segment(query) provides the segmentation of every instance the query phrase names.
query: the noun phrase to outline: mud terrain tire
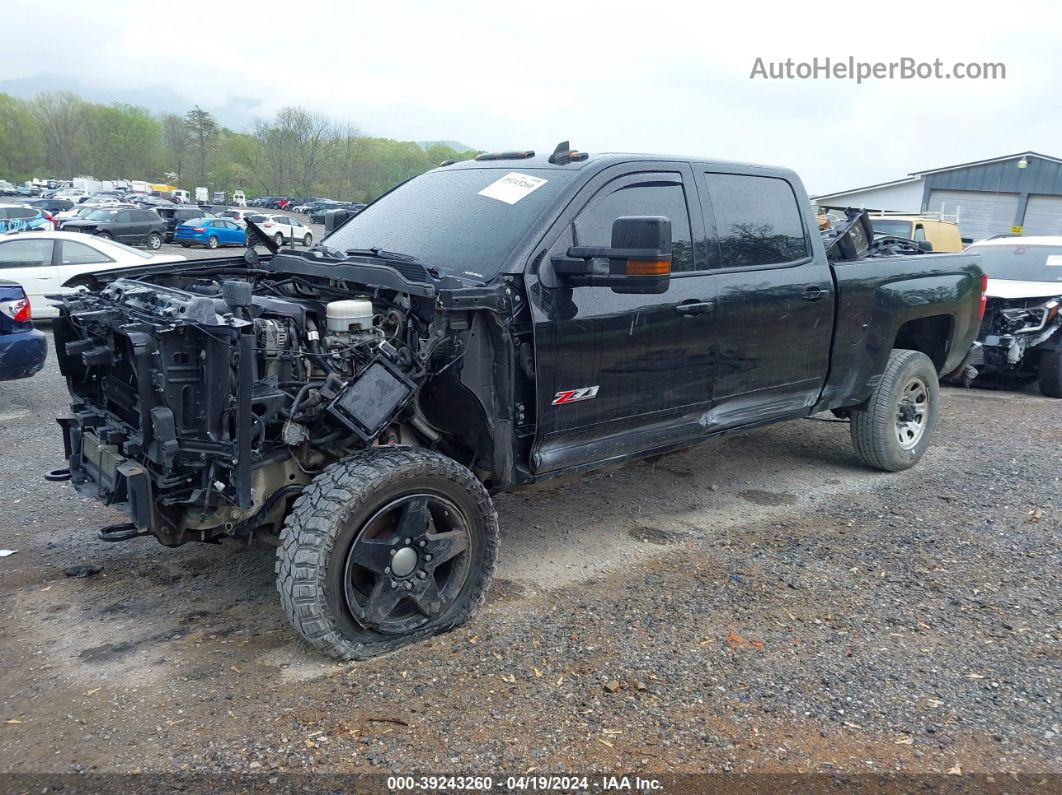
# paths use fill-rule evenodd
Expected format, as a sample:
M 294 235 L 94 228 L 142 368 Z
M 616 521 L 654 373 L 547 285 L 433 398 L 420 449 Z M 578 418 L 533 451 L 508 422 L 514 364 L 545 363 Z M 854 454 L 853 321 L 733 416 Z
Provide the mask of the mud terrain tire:
M 312 646 L 339 660 L 365 659 L 454 628 L 468 621 L 483 603 L 493 575 L 498 549 L 498 525 L 496 511 L 484 487 L 467 468 L 436 452 L 410 447 L 370 449 L 324 469 L 300 495 L 283 525 L 275 569 L 277 586 L 285 613 L 299 634 Z M 383 556 L 380 566 L 388 562 L 387 553 L 391 555 L 385 575 L 370 574 L 375 587 L 354 593 L 352 582 L 369 571 L 351 563 L 360 554 Z M 449 563 L 429 563 L 439 538 L 461 535 L 463 548 Z M 402 600 L 386 615 L 362 607 L 361 600 L 371 608 L 375 597 Z M 432 585 L 436 598 L 422 605 L 420 591 L 445 573 L 446 585 Z M 420 517 L 426 517 L 426 535 L 407 532 Z M 461 531 L 440 529 L 443 512 Z

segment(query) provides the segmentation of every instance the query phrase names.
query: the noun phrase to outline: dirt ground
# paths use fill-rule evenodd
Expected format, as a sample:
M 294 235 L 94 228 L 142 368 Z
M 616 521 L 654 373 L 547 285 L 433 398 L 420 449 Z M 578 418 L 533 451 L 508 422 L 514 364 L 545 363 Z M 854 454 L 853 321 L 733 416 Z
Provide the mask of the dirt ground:
M 497 498 L 503 535 L 497 579 L 482 613 L 460 630 L 369 662 L 337 665 L 301 645 L 278 608 L 271 549 L 236 544 L 165 549 L 149 538 L 109 545 L 96 539 L 96 528 L 123 518 L 40 476 L 64 462 L 55 415 L 65 409 L 66 395 L 53 358 L 45 372 L 28 381 L 0 384 L 1 548 L 18 550 L 0 563 L 0 772 L 392 772 L 511 773 L 721 771 L 886 773 L 1062 772 L 1060 747 L 1062 487 L 1062 403 L 1035 394 L 947 389 L 938 441 L 918 468 L 891 476 L 868 471 L 854 459 L 844 422 L 799 421 L 738 435 L 694 450 L 557 487 Z M 95 577 L 67 577 L 63 570 L 84 563 L 104 567 Z

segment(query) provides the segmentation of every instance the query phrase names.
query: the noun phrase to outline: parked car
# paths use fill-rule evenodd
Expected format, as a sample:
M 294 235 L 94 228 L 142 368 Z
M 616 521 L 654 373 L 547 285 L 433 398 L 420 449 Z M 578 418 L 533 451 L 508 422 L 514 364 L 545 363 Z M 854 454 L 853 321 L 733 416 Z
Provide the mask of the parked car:
M 71 209 L 58 213 L 52 217 L 57 229 L 61 229 L 67 221 L 86 218 L 90 214 L 100 209 L 131 209 L 135 206 L 131 204 L 121 204 L 102 208 L 94 204 L 89 203 L 77 205 Z
M 854 452 L 869 469 L 898 472 L 916 465 L 934 439 L 942 405 L 937 378 L 961 365 L 977 332 L 983 285 L 977 256 L 963 254 L 881 255 L 863 212 L 821 237 L 802 183 L 792 170 L 646 155 L 589 155 L 563 147 L 548 158 L 504 155 L 435 169 L 395 188 L 338 229 L 318 252 L 281 251 L 262 269 L 234 273 L 232 262 L 200 260 L 133 280 L 105 274 L 81 276 L 87 292 L 67 298 L 55 333 L 68 341 L 59 358 L 74 410 L 62 424 L 73 488 L 127 514 L 132 525 L 169 545 L 240 537 L 276 543 L 276 580 L 284 613 L 308 645 L 340 659 L 365 658 L 455 628 L 476 613 L 492 580 L 501 535 L 490 494 L 577 475 L 825 411 L 849 418 Z M 82 350 L 102 353 L 87 365 Z
M 882 214 L 875 213 L 870 216 L 873 229 L 877 233 L 889 235 L 912 240 L 918 243 L 928 242 L 931 246 L 931 251 L 935 253 L 952 253 L 961 252 L 965 248 L 956 222 L 932 216 L 920 215 Z
M 235 245 L 242 246 L 246 244 L 246 233 L 244 228 L 231 219 L 221 218 L 201 218 L 185 221 L 175 227 L 174 241 L 186 248 L 195 245 L 201 245 L 214 250 L 220 246 Z
M 33 327 L 31 302 L 20 284 L 6 279 L 0 281 L 0 382 L 30 377 L 43 369 L 47 354 L 47 340 L 45 334 Z
M 50 231 L 54 229 L 54 222 L 42 210 L 20 204 L 0 204 L 0 233 L 12 231 L 40 231 L 45 230 Z
M 339 203 L 328 202 L 330 203 L 320 203 L 311 207 L 308 213 L 310 223 L 316 223 L 323 224 L 326 216 L 331 210 L 340 209 L 342 207 Z
M 290 216 L 282 215 L 251 214 L 246 217 L 256 224 L 267 234 L 271 236 L 278 245 L 285 242 L 296 243 L 300 242 L 307 246 L 313 245 L 313 232 L 298 219 Z
M 16 188 L 17 195 L 21 197 L 34 197 L 40 195 L 40 188 L 34 185 L 18 184 Z
M 226 218 L 235 222 L 243 228 L 246 224 L 246 218 L 250 216 L 261 215 L 260 210 L 249 208 L 226 208 L 217 213 L 217 217 Z
M 145 245 L 152 250 L 158 250 L 163 243 L 167 227 L 166 221 L 153 211 L 144 209 L 125 209 L 104 207 L 96 210 L 82 219 L 67 221 L 63 224 L 63 231 L 87 233 L 114 240 L 131 245 Z
M 981 241 L 967 248 L 965 253 L 980 255 L 983 268 L 988 276 L 985 313 L 979 333 L 980 353 L 971 363 L 981 374 L 1005 378 L 1022 385 L 1038 379 L 1040 392 L 1048 397 L 1062 398 L 1062 259 L 1062 236 L 1030 236 L 1026 237 L 1007 237 Z
M 75 206 L 74 202 L 67 200 L 55 198 L 40 198 L 38 199 L 31 199 L 22 203 L 26 206 L 36 208 L 48 213 L 53 216 L 61 212 L 69 210 Z
M 64 292 L 62 286 L 67 280 L 82 273 L 110 269 L 183 262 L 187 259 L 182 255 L 154 255 L 108 239 L 69 232 L 40 232 L 0 236 L 0 277 L 20 283 L 35 308 L 35 316 L 39 318 L 57 317 L 58 309 L 44 296 Z
M 5 180 L 0 180 L 0 196 L 9 195 L 18 195 L 18 189 L 14 184 Z
M 165 242 L 173 241 L 176 229 L 179 224 L 203 218 L 214 218 L 212 214 L 205 213 L 196 206 L 174 206 L 170 207 L 158 206 L 152 210 L 165 220 L 167 226 L 165 236 Z

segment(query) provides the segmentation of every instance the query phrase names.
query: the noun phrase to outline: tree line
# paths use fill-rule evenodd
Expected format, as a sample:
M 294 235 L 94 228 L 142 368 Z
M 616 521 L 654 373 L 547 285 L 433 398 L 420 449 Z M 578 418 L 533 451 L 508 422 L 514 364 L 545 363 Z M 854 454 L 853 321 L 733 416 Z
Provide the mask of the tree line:
M 256 121 L 250 131 L 238 132 L 224 127 L 212 114 L 196 105 L 184 114 L 167 113 L 153 114 L 141 107 L 118 103 L 107 105 L 87 101 L 70 92 L 46 92 L 27 101 L 0 93 L 0 177 L 18 183 L 35 177 L 68 179 L 77 176 L 92 176 L 98 179 L 137 179 L 171 183 L 192 192 L 197 185 L 228 192 L 241 188 L 249 195 L 285 195 L 320 196 L 349 201 L 368 201 L 400 182 L 446 161 L 472 158 L 476 152 L 459 153 L 441 142 L 424 147 L 414 142 L 363 136 L 356 126 L 300 107 L 283 107 L 273 119 Z

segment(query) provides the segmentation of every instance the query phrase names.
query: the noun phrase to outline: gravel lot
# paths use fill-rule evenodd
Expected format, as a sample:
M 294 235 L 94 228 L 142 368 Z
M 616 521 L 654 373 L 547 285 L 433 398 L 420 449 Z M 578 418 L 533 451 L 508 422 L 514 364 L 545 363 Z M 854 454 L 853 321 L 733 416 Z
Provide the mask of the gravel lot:
M 0 474 L 5 485 L 0 547 L 19 550 L 0 562 L 0 770 L 26 772 L 117 771 L 370 772 L 811 771 L 943 773 L 989 771 L 1062 772 L 1060 699 L 1062 403 L 1035 394 L 948 389 L 938 441 L 918 468 L 892 476 L 870 472 L 856 463 L 844 422 L 804 421 L 775 426 L 562 486 L 498 498 L 503 537 L 497 581 L 481 614 L 460 630 L 370 662 L 336 665 L 303 648 L 281 614 L 273 582 L 272 550 L 235 544 L 166 549 L 148 538 L 111 546 L 95 539 L 96 528 L 122 518 L 40 475 L 63 462 L 54 415 L 65 408 L 66 395 L 53 358 L 45 372 L 28 381 L 0 384 Z M 89 578 L 64 577 L 64 568 L 100 564 L 103 572 Z

